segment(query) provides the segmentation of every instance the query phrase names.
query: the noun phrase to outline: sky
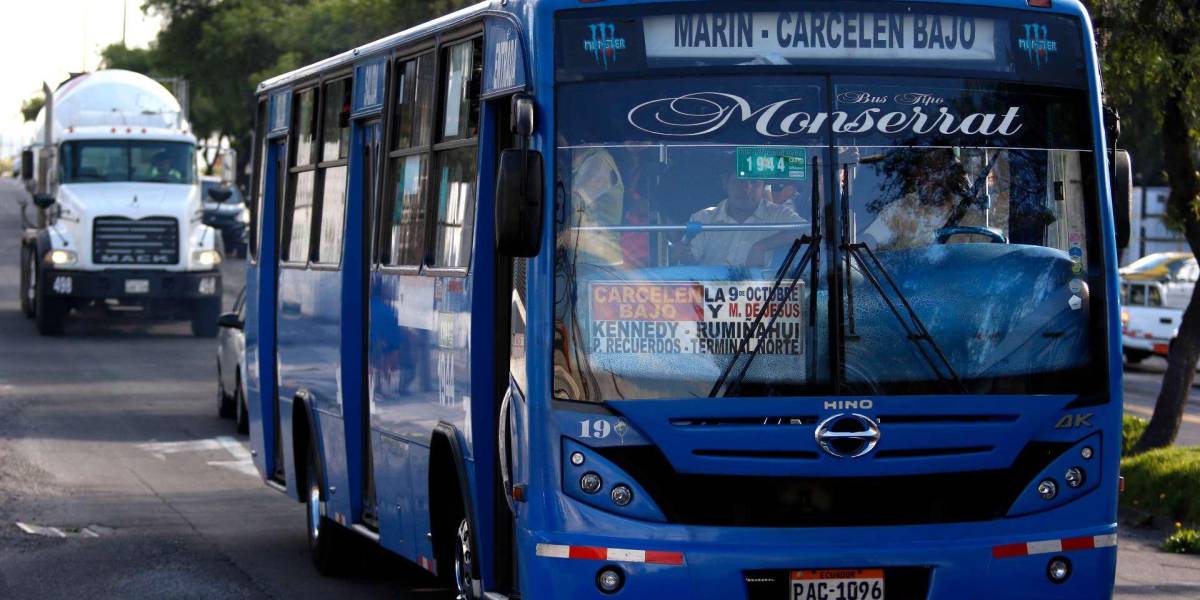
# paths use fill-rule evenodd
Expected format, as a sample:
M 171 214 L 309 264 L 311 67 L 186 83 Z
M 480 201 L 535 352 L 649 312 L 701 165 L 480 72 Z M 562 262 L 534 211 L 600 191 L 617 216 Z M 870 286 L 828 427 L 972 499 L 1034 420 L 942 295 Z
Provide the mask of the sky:
M 18 153 L 21 145 L 28 142 L 33 132 L 32 124 L 24 124 L 20 111 L 21 103 L 39 91 L 44 80 L 53 88 L 73 71 L 95 70 L 100 62 L 99 51 L 108 45 L 121 41 L 124 11 L 127 46 L 144 47 L 155 38 L 161 26 L 161 18 L 141 13 L 142 0 L 0 0 L 0 99 L 0 157 L 9 157 Z

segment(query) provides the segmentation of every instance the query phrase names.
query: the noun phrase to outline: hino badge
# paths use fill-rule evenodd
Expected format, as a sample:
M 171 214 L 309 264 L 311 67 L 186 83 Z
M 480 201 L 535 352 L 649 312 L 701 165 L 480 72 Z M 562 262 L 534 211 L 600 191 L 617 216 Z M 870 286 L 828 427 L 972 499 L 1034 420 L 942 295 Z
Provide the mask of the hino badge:
M 52 92 L 46 88 L 46 104 L 39 116 L 37 143 L 24 153 L 22 174 L 34 195 L 36 220 L 26 221 L 21 250 L 21 302 L 24 313 L 34 319 L 41 335 L 60 334 L 69 311 L 93 307 L 105 311 L 138 310 L 159 316 L 190 319 L 193 334 L 209 338 L 216 334 L 222 289 L 216 231 L 202 223 L 202 209 L 195 154 L 196 141 L 175 97 L 158 83 L 142 75 L 122 70 L 108 70 L 74 77 Z

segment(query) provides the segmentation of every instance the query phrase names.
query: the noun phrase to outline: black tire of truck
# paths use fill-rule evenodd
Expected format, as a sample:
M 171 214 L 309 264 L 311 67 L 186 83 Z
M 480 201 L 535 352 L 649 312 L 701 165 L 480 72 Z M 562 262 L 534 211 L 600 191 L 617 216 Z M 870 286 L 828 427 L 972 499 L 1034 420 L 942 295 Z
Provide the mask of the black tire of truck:
M 45 291 L 48 286 L 43 282 L 44 272 L 39 265 L 35 272 L 36 289 L 34 296 L 34 303 L 35 313 L 34 318 L 37 331 L 43 336 L 57 336 L 62 334 L 64 330 L 64 322 L 70 310 L 70 306 L 65 300 L 56 298 L 47 298 Z
M 218 321 L 221 308 L 221 302 L 219 298 L 197 301 L 193 307 L 190 321 L 193 336 L 203 338 L 213 338 L 217 336 L 219 329 Z
M 35 300 L 34 295 L 36 291 L 36 252 L 32 250 L 28 244 L 21 244 L 21 263 L 19 292 L 21 310 L 26 317 L 31 318 L 35 317 Z

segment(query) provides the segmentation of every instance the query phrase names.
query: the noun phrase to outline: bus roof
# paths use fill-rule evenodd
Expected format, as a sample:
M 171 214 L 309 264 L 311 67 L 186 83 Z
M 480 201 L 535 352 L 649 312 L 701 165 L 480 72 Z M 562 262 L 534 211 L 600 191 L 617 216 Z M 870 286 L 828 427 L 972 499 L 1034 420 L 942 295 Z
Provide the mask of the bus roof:
M 284 87 L 292 82 L 299 81 L 329 70 L 352 64 L 359 59 L 401 45 L 406 42 L 421 38 L 455 26 L 489 11 L 495 2 L 485 1 L 423 23 L 383 38 L 352 49 L 334 56 L 269 79 L 259 85 L 257 92 L 261 93 L 274 88 Z
M 490 13 L 512 15 L 514 10 L 530 15 L 536 8 L 553 11 L 591 7 L 585 0 L 511 0 L 507 2 L 492 0 L 485 0 L 475 4 L 303 67 L 268 79 L 258 86 L 256 93 L 261 94 L 273 89 L 281 88 L 328 71 L 351 65 L 362 58 L 382 53 L 407 43 L 453 28 L 479 16 Z M 1089 30 L 1091 26 L 1090 15 L 1079 0 L 1053 0 L 1048 8 L 1031 8 L 1028 0 L 919 0 L 931 4 L 968 5 L 1015 10 L 1033 10 L 1082 17 Z M 611 0 L 599 6 L 611 8 L 637 4 L 688 4 L 688 0 Z M 874 0 L 885 5 L 890 0 Z

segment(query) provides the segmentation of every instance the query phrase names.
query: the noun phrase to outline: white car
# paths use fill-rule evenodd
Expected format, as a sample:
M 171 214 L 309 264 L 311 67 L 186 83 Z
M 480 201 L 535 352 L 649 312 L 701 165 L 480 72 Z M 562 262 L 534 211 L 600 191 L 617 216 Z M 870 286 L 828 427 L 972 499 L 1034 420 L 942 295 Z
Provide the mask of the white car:
M 1152 355 L 1168 356 L 1171 342 L 1177 335 L 1184 311 L 1187 307 L 1200 272 L 1196 259 L 1189 254 L 1177 253 L 1163 253 L 1148 256 L 1121 270 L 1122 346 L 1127 363 L 1136 364 Z

